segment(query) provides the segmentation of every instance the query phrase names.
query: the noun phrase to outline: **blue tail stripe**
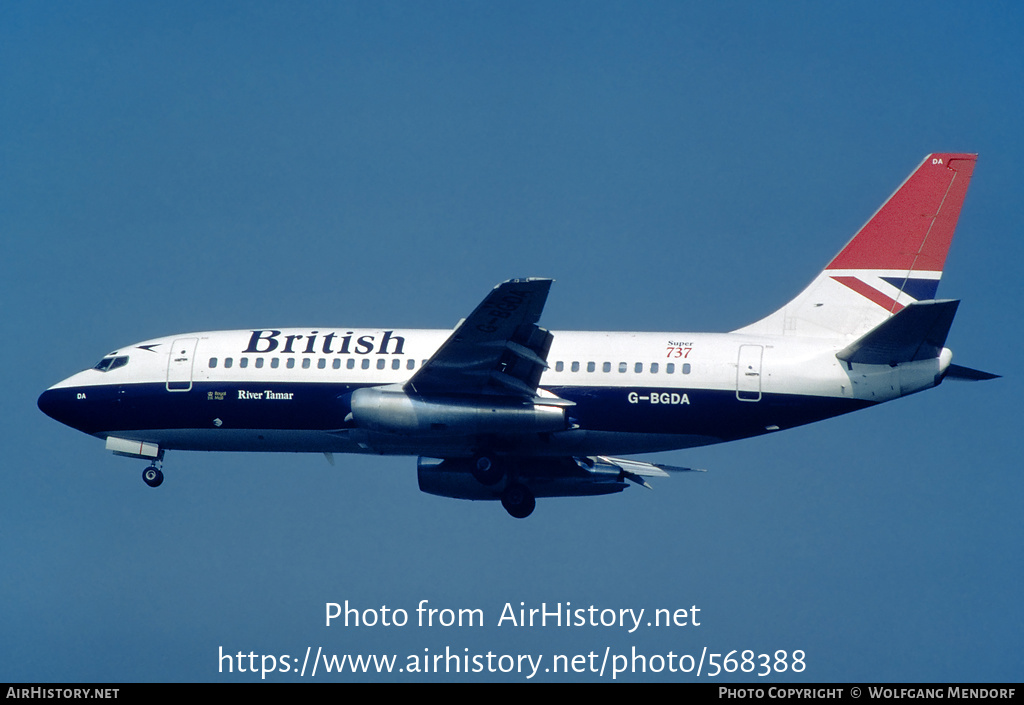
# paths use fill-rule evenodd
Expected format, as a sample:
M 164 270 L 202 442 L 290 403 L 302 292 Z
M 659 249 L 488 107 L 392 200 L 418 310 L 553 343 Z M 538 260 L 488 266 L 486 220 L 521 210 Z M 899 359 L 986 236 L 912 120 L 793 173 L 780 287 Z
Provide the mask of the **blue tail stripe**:
M 934 279 L 923 279 L 892 277 L 883 277 L 882 279 L 893 286 L 900 289 L 908 295 L 919 301 L 934 299 L 938 288 L 939 281 Z

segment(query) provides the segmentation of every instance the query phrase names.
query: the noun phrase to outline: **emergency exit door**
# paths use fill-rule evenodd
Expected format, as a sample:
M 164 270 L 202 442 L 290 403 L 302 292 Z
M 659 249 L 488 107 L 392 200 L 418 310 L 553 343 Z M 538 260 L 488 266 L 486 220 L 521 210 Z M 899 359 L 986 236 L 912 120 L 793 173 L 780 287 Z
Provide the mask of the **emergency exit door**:
M 758 402 L 761 398 L 761 382 L 763 345 L 742 345 L 739 349 L 737 371 L 737 398 L 742 401 Z
M 168 363 L 166 387 L 167 391 L 177 392 L 190 391 L 192 387 L 192 378 L 194 357 L 198 338 L 182 338 L 174 341 L 170 354 Z

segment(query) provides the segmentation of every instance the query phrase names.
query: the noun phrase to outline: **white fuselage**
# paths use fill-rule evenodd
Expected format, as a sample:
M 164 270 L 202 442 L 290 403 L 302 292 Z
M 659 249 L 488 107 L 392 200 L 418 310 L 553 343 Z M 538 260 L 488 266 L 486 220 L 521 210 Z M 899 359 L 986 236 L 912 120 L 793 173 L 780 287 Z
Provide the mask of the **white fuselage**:
M 108 357 L 129 359 L 107 370 L 88 369 L 53 386 L 50 392 L 60 397 L 67 423 L 95 435 L 151 443 L 163 449 L 346 452 L 456 456 L 472 455 L 481 439 L 447 434 L 391 434 L 349 427 L 346 395 L 359 388 L 404 384 L 452 333 L 446 330 L 305 328 L 199 332 L 149 340 L 111 353 Z M 704 445 L 782 429 L 825 418 L 934 386 L 952 357 L 947 350 L 939 359 L 897 365 L 850 365 L 835 358 L 844 341 L 733 333 L 721 334 L 571 331 L 554 333 L 540 392 L 576 403 L 567 409 L 570 428 L 549 434 L 522 434 L 496 441 L 502 452 L 529 455 L 640 453 Z

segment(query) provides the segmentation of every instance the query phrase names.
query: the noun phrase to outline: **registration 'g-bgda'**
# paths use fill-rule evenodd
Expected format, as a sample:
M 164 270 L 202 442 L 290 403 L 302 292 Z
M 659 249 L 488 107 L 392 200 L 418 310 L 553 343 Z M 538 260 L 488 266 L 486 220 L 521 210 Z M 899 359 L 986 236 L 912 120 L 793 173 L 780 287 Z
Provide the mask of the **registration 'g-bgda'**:
M 114 454 L 149 460 L 142 479 L 154 488 L 163 482 L 163 461 L 168 450 L 321 452 L 417 455 L 419 488 L 433 494 L 469 500 L 499 500 L 512 517 L 528 517 L 538 498 L 610 494 L 685 469 L 614 456 L 688 448 L 766 434 L 842 414 L 934 387 L 947 378 L 979 380 L 996 376 L 951 363 L 953 353 L 944 346 L 959 302 L 935 296 L 977 156 L 970 154 L 932 154 L 925 160 L 797 298 L 765 318 L 731 333 L 549 331 L 538 325 L 552 280 L 537 277 L 499 283 L 454 330 L 320 328 L 243 330 L 188 333 L 140 342 L 113 351 L 93 367 L 57 383 L 39 397 L 39 409 L 60 422 L 104 440 Z

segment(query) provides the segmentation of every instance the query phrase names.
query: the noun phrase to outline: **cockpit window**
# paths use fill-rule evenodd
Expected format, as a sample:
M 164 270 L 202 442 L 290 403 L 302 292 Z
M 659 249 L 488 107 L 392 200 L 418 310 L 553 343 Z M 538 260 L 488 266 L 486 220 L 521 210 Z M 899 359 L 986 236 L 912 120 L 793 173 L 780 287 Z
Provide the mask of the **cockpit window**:
M 124 366 L 128 363 L 128 356 L 106 356 L 92 368 L 102 372 L 106 372 Z

